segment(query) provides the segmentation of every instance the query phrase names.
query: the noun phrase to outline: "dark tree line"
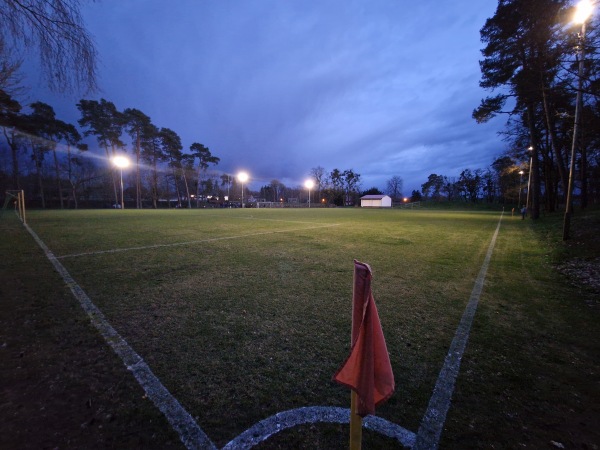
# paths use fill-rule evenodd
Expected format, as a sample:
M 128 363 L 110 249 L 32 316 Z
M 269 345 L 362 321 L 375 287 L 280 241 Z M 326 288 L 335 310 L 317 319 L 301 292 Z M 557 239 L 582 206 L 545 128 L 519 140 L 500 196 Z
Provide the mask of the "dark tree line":
M 318 203 L 326 205 L 347 206 L 352 206 L 359 203 L 361 182 L 360 181 L 361 175 L 351 169 L 344 170 L 334 169 L 330 172 L 320 166 L 310 169 L 310 178 L 314 184 L 310 193 L 312 203 Z M 275 178 L 270 184 L 262 187 L 258 194 L 261 200 L 272 202 L 290 202 L 307 203 L 309 194 L 308 189 L 304 186 L 296 186 L 290 187 L 286 186 Z
M 517 165 L 513 159 L 506 155 L 495 160 L 490 167 L 483 169 L 464 169 L 457 178 L 438 174 L 430 174 L 426 182 L 421 185 L 421 192 L 413 192 L 413 200 L 453 201 L 499 203 L 505 205 L 518 205 L 527 203 L 527 197 L 528 179 L 525 171 L 521 166 Z
M 81 115 L 78 124 L 82 130 L 57 118 L 51 106 L 41 102 L 35 102 L 24 108 L 5 91 L 0 90 L 0 123 L 3 138 L 0 143 L 3 164 L 0 168 L 0 182 L 5 189 L 25 189 L 30 199 L 44 208 L 49 199 L 54 207 L 77 206 L 79 198 L 106 203 L 111 196 L 110 204 L 119 205 L 120 192 L 117 169 L 111 161 L 117 155 L 128 154 L 132 160 L 133 183 L 128 183 L 126 197 L 139 209 L 146 203 L 157 209 L 160 198 L 175 199 L 177 206 L 192 207 L 192 198 L 204 194 L 203 179 L 210 164 L 218 164 L 219 158 L 212 155 L 208 147 L 194 142 L 186 152 L 177 133 L 168 128 L 155 126 L 147 115 L 136 109 L 128 108 L 120 112 L 111 101 L 81 100 L 77 105 Z M 85 137 L 95 137 L 99 147 L 104 150 L 104 158 L 84 157 L 88 146 L 82 142 Z
M 310 174 L 315 184 L 314 188 L 315 190 L 316 198 L 320 198 L 322 202 L 336 205 L 337 206 L 350 206 L 359 203 L 361 183 L 361 175 L 352 169 L 340 170 L 336 168 L 328 173 L 321 165 L 311 169 Z
M 504 136 L 511 149 L 505 156 L 515 161 L 511 172 L 524 171 L 530 184 L 529 200 L 532 218 L 538 218 L 541 208 L 552 212 L 565 205 L 570 165 L 574 163 L 577 197 L 582 208 L 600 199 L 600 94 L 598 48 L 598 11 L 587 22 L 587 32 L 584 40 L 581 34 L 581 25 L 572 24 L 573 3 L 565 0 L 500 0 L 494 16 L 488 19 L 481 31 L 481 38 L 485 46 L 482 51 L 483 58 L 480 62 L 482 77 L 479 85 L 496 93 L 484 99 L 472 115 L 479 122 L 484 122 L 499 114 L 505 114 L 508 118 Z M 570 154 L 573 138 L 576 93 L 579 85 L 578 69 L 581 46 L 585 47 L 585 59 L 583 63 L 581 132 L 575 140 L 576 152 L 575 159 L 571 162 Z

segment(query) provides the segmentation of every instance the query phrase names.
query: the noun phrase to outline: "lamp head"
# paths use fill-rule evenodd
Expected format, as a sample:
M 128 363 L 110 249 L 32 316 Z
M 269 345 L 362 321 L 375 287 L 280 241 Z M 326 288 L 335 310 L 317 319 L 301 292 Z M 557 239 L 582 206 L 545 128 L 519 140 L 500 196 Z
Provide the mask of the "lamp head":
M 584 24 L 591 15 L 593 10 L 593 6 L 590 0 L 581 0 L 576 7 L 575 13 L 573 17 L 573 22 L 576 24 Z
M 130 163 L 129 159 L 125 156 L 119 155 L 120 156 L 115 156 L 112 160 L 113 164 L 117 167 L 121 169 L 127 168 L 128 167 Z

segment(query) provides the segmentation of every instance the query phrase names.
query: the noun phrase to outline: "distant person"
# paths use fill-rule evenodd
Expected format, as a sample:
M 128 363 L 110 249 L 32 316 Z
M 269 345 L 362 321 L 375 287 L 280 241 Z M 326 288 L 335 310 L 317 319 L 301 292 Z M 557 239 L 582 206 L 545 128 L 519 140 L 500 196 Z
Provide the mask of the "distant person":
M 524 220 L 526 216 L 527 210 L 528 209 L 524 206 L 521 210 L 522 220 Z

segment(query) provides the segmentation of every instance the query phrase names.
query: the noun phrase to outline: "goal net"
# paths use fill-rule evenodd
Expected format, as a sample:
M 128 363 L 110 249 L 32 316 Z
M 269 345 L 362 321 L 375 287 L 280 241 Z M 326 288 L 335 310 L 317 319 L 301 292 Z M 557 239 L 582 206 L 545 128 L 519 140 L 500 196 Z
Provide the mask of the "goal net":
M 11 203 L 14 204 L 15 211 L 22 222 L 26 223 L 25 209 L 24 190 L 9 190 L 5 192 L 5 199 L 3 207 L 4 211 Z

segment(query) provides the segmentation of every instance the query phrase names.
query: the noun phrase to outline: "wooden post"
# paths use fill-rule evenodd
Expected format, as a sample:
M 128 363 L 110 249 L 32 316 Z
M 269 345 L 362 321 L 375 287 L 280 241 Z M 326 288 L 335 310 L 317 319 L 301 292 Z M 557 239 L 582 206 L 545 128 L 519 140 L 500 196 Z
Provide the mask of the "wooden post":
M 351 345 L 357 340 L 360 330 L 364 309 L 364 298 L 362 298 L 364 293 L 358 283 L 360 279 L 356 269 L 356 261 L 354 262 L 353 285 L 352 319 L 351 338 Z M 351 389 L 350 435 L 350 450 L 361 450 L 362 442 L 362 417 L 357 414 L 359 401 L 357 393 Z M 363 301 L 357 301 L 359 299 Z
M 21 198 L 20 203 L 21 201 L 20 206 L 21 211 L 22 219 L 23 224 L 26 224 L 25 208 L 24 191 L 25 190 L 21 190 L 20 196 Z
M 27 221 L 25 219 L 25 191 L 21 190 L 22 191 L 17 194 L 17 201 L 19 208 L 19 216 L 21 216 L 21 221 L 25 224 L 27 224 Z
M 351 401 L 350 424 L 350 450 L 361 450 L 362 440 L 362 417 L 357 414 L 358 402 L 358 398 L 356 392 L 353 390 L 351 390 Z

